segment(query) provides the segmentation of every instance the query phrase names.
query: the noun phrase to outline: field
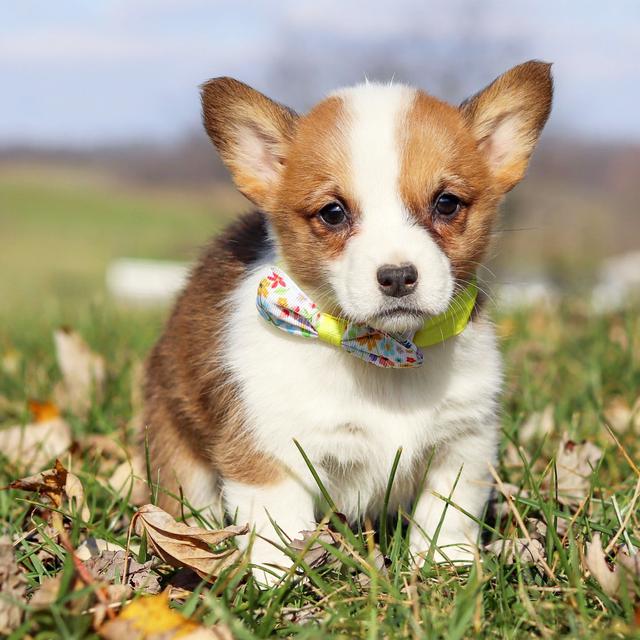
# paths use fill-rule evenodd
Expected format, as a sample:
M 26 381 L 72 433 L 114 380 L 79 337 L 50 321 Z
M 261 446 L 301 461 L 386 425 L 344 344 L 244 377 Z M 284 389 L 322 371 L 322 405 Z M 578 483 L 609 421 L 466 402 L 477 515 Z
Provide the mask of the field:
M 595 317 L 581 300 L 569 298 L 557 307 L 495 315 L 507 366 L 502 421 L 503 435 L 494 499 L 483 521 L 483 549 L 471 568 L 427 563 L 421 571 L 411 569 L 405 541 L 407 514 L 390 514 L 386 535 L 374 537 L 368 527 L 350 532 L 334 517 L 335 534 L 324 534 L 314 554 L 303 554 L 304 579 L 293 574 L 271 590 L 258 589 L 244 560 L 226 569 L 210 584 L 163 562 L 146 572 L 167 591 L 173 608 L 198 626 L 214 627 L 217 638 L 317 637 L 364 638 L 525 638 L 530 637 L 611 638 L 640 637 L 640 561 L 630 557 L 640 548 L 639 459 L 640 320 L 636 309 Z M 202 242 L 228 219 L 232 205 L 243 205 L 225 192 L 213 203 L 211 191 L 163 193 L 125 190 L 89 175 L 84 178 L 16 171 L 0 176 L 0 230 L 5 247 L 0 256 L 0 429 L 50 419 L 56 408 L 50 404 L 29 407 L 30 400 L 57 402 L 74 440 L 59 461 L 82 482 L 88 514 L 72 501 L 46 502 L 46 491 L 0 490 L 0 534 L 8 534 L 20 575 L 14 601 L 21 614 L 10 638 L 91 638 L 106 634 L 103 619 L 121 611 L 120 601 L 150 602 L 139 587 L 114 595 L 107 585 L 120 581 L 122 566 L 111 577 L 87 575 L 87 563 L 72 554 L 90 537 L 126 548 L 129 525 L 136 509 L 134 496 L 108 486 L 115 468 L 132 450 L 139 401 L 135 386 L 140 363 L 158 334 L 166 311 L 117 307 L 105 294 L 103 280 L 107 260 L 122 255 L 188 259 Z M 51 334 L 61 324 L 71 326 L 106 363 L 104 388 L 84 410 L 62 404 L 55 390 L 62 377 Z M 35 472 L 7 449 L 0 459 L 0 487 Z M 147 628 L 149 638 L 185 637 L 187 625 L 171 632 L 167 601 L 155 601 L 156 636 Z M 154 555 L 144 538 L 133 532 L 130 542 L 134 558 L 143 564 Z M 11 564 L 0 543 L 0 582 Z

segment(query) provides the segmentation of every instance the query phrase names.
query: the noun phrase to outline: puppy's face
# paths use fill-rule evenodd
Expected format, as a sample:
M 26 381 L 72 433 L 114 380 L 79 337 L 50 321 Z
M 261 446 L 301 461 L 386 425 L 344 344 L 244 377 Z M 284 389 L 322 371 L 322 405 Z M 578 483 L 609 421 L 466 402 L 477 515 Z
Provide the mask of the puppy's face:
M 500 197 L 522 178 L 530 155 L 549 112 L 552 92 L 549 65 L 531 62 L 512 69 L 460 107 L 452 107 L 420 91 L 400 85 L 366 84 L 337 92 L 300 117 L 239 82 L 225 78 L 210 81 L 203 88 L 204 122 L 241 191 L 269 215 L 288 271 L 327 311 L 389 331 L 410 332 L 420 327 L 427 316 L 444 312 L 456 291 L 472 277 L 484 254 Z

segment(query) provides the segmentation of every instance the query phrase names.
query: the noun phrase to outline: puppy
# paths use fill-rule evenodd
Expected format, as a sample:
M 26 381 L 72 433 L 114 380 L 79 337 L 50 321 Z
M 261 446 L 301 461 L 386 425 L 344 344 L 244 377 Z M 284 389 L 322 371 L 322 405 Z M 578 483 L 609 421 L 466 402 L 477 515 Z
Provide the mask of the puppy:
M 549 64 L 531 60 L 510 70 L 457 108 L 406 85 L 367 83 L 335 92 L 302 116 L 236 80 L 219 77 L 203 84 L 202 95 L 204 125 L 239 189 L 259 210 L 239 219 L 206 248 L 146 365 L 146 421 L 153 477 L 161 483 L 160 505 L 177 514 L 180 491 L 195 509 L 210 508 L 250 524 L 257 534 L 251 550 L 254 565 L 287 567 L 280 534 L 294 538 L 300 530 L 313 528 L 318 488 L 295 442 L 303 449 L 340 510 L 350 521 L 379 515 L 393 462 L 401 448 L 389 506 L 412 512 L 410 539 L 412 555 L 418 562 L 432 546 L 437 560 L 470 560 L 479 531 L 475 519 L 482 514 L 490 487 L 489 465 L 495 461 L 499 435 L 498 404 L 502 374 L 494 330 L 475 294 L 475 274 L 486 252 L 501 199 L 522 177 L 551 107 L 552 83 Z M 309 339 L 315 330 L 281 331 L 291 313 L 303 322 L 324 312 L 338 328 L 338 338 Z M 292 281 L 293 290 L 272 301 L 281 314 L 275 319 L 256 307 L 256 298 Z M 431 344 L 416 348 L 418 334 L 429 325 L 442 335 Z M 450 316 L 460 325 L 453 331 L 443 330 L 439 320 Z M 356 349 L 342 348 L 348 332 L 356 336 Z M 366 351 L 373 344 L 383 345 L 377 356 Z M 298 310 L 296 299 L 307 305 L 306 315 Z

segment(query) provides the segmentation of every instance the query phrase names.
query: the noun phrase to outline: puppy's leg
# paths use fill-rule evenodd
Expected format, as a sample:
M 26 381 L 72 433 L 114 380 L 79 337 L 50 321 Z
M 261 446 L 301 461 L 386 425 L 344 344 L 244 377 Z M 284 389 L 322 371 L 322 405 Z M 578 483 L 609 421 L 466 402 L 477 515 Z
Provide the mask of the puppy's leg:
M 158 487 L 158 506 L 177 517 L 184 513 L 189 514 L 189 506 L 180 504 L 180 493 L 184 496 L 186 503 L 195 510 L 200 511 L 206 517 L 212 517 L 221 523 L 223 519 L 223 513 L 218 476 L 212 462 L 193 448 L 186 435 L 176 429 L 170 415 L 159 401 L 153 407 L 153 411 L 148 411 L 146 424 L 150 425 L 148 433 L 148 441 L 152 475 L 151 482 Z M 141 447 L 141 455 L 145 455 L 144 447 Z
M 315 528 L 313 497 L 300 482 L 290 477 L 285 477 L 278 481 L 267 485 L 255 485 L 229 480 L 224 481 L 223 494 L 227 511 L 233 518 L 235 514 L 237 524 L 248 523 L 255 532 L 251 554 L 251 560 L 254 565 L 264 566 L 272 570 L 276 575 L 262 569 L 254 568 L 254 575 L 258 581 L 268 585 L 273 584 L 291 564 L 291 560 L 275 546 L 282 547 L 284 543 L 271 521 L 272 519 L 284 534 L 285 540 L 296 538 L 299 531 Z
M 497 429 L 491 426 L 486 432 L 466 436 L 448 444 L 438 451 L 433 458 L 422 494 L 418 497 L 410 537 L 410 547 L 416 561 L 421 565 L 433 539 L 437 548 L 433 557 L 437 561 L 472 561 L 479 531 L 478 525 L 460 510 L 460 508 L 476 517 L 480 517 L 490 492 L 490 482 L 489 465 L 494 463 L 496 455 Z M 459 509 L 440 498 L 437 494 L 451 499 Z

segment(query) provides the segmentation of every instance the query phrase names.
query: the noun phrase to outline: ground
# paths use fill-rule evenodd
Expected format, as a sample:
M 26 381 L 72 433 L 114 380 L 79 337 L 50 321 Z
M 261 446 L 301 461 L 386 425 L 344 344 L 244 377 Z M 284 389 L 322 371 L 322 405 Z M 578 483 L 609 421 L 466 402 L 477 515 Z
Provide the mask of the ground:
M 270 591 L 256 587 L 245 561 L 224 570 L 214 583 L 191 581 L 186 589 L 175 588 L 176 568 L 162 564 L 154 570 L 163 588 L 171 584 L 171 604 L 189 619 L 240 638 L 289 637 L 419 638 L 640 637 L 640 581 L 621 570 L 622 558 L 640 548 L 638 415 L 634 415 L 640 387 L 640 321 L 637 307 L 607 315 L 597 315 L 575 294 L 556 307 L 495 314 L 507 366 L 502 418 L 503 434 L 494 501 L 484 519 L 484 548 L 471 568 L 427 563 L 420 573 L 410 567 L 403 524 L 408 514 L 390 514 L 388 526 L 374 539 L 367 527 L 351 533 L 334 517 L 335 535 L 322 537 L 328 554 L 304 554 L 305 579 L 292 575 Z M 160 331 L 166 311 L 123 308 L 110 301 L 100 288 L 107 259 L 121 255 L 189 258 L 191 247 L 220 225 L 224 215 L 210 217 L 204 200 L 121 194 L 96 207 L 96 185 L 65 191 L 64 183 L 25 184 L 14 176 L 0 180 L 0 230 L 14 234 L 3 259 L 3 300 L 0 333 L 0 429 L 33 421 L 28 400 L 57 401 L 73 435 L 73 444 L 59 459 L 83 484 L 89 515 L 65 502 L 53 509 L 38 492 L 0 490 L 0 534 L 9 534 L 19 571 L 26 580 L 18 605 L 25 611 L 11 638 L 92 638 L 105 631 L 92 613 L 100 580 L 84 580 L 71 552 L 90 536 L 126 547 L 129 523 L 136 509 L 129 494 L 112 490 L 107 483 L 118 460 L 98 450 L 96 435 L 112 437 L 131 449 L 138 400 L 132 390 L 140 363 Z M 104 394 L 93 397 L 86 413 L 61 403 L 54 390 L 62 375 L 54 350 L 52 331 L 62 324 L 70 325 L 107 364 Z M 0 460 L 0 487 L 34 471 L 6 450 Z M 42 610 L 31 601 L 50 576 L 62 576 Z M 154 555 L 136 532 L 131 536 L 134 559 L 143 562 Z M 502 542 L 517 539 L 527 548 L 514 559 L 500 550 Z M 62 537 L 49 527 L 57 522 L 64 530 Z M 124 598 L 150 598 L 137 590 Z M 598 535 L 607 552 L 598 556 Z

